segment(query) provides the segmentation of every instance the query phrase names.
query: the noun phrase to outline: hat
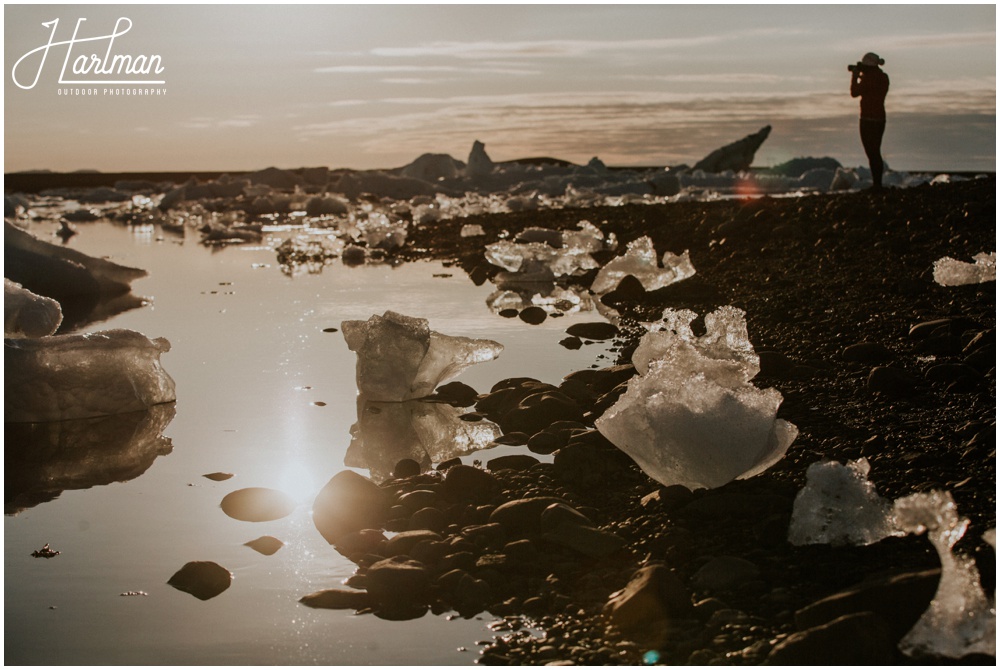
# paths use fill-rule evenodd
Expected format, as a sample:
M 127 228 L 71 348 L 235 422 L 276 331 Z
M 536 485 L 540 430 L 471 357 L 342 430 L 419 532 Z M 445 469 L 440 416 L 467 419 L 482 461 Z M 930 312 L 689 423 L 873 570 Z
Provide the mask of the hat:
M 863 65 L 872 66 L 880 66 L 885 63 L 884 59 L 880 58 L 877 54 L 870 52 L 864 55 L 861 61 Z

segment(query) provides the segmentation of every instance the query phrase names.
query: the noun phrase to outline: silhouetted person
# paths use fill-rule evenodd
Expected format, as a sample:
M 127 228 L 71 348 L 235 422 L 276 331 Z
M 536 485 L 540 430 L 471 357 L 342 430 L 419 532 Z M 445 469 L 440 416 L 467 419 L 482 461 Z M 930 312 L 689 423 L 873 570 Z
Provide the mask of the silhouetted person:
M 850 92 L 852 97 L 860 97 L 860 134 L 863 146 L 868 159 L 872 175 L 873 188 L 881 190 L 884 165 L 881 155 L 881 144 L 886 124 L 886 115 L 884 103 L 889 87 L 889 77 L 879 68 L 885 61 L 876 54 L 869 52 L 855 65 L 848 66 L 852 76 Z

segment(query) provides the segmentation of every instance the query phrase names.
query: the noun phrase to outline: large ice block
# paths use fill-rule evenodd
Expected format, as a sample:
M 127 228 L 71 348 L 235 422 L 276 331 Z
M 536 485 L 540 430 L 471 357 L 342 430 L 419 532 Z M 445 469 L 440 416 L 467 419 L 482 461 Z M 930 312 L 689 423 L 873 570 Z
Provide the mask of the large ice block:
M 35 338 L 51 335 L 58 329 L 63 317 L 59 303 L 53 299 L 38 295 L 24 288 L 20 284 L 4 278 L 4 286 L 5 338 Z
M 919 621 L 900 642 L 900 649 L 909 656 L 935 656 L 958 658 L 975 653 L 995 655 L 996 625 L 995 603 L 991 603 L 982 589 L 975 563 L 970 557 L 953 553 L 952 549 L 963 536 L 969 524 L 968 519 L 960 517 L 951 493 L 943 491 L 931 491 L 912 495 L 896 500 L 893 509 L 896 525 L 901 532 L 919 534 L 925 532 L 938 553 L 941 564 L 941 576 L 934 599 Z
M 694 315 L 689 312 L 668 313 L 670 324 L 666 331 L 646 333 L 632 358 L 638 374 L 629 381 L 626 393 L 595 423 L 598 430 L 633 459 L 649 476 L 665 485 L 681 484 L 691 489 L 717 487 L 738 478 L 747 478 L 762 472 L 781 459 L 796 436 L 796 426 L 775 417 L 783 398 L 776 389 L 758 389 L 748 382 L 756 372 L 756 357 L 748 340 L 738 336 L 741 329 L 745 335 L 742 311 L 726 306 L 705 318 L 709 331 L 699 339 L 691 333 L 689 325 Z
M 679 255 L 666 251 L 662 258 L 662 267 L 658 264 L 655 250 L 651 238 L 644 236 L 629 243 L 625 254 L 609 261 L 598 273 L 591 286 L 591 290 L 598 295 L 615 289 L 626 275 L 631 275 L 638 279 L 646 291 L 659 289 L 692 276 L 696 273 L 687 251 Z
M 497 358 L 503 349 L 503 345 L 491 340 L 449 336 L 430 330 L 427 319 L 406 316 L 387 310 L 382 316 L 374 315 L 366 321 L 354 320 L 342 322 L 342 330 L 349 349 L 357 354 L 356 376 L 359 392 L 370 399 L 385 402 L 396 402 L 424 397 L 431 394 L 438 385 L 453 378 L 469 366 Z
M 873 484 L 867 478 L 870 466 L 866 458 L 862 458 L 843 465 L 835 461 L 814 462 L 807 470 L 807 485 L 796 495 L 788 536 L 789 542 L 794 545 L 818 544 L 843 545 L 869 545 L 890 536 L 903 534 L 895 529 L 892 514 L 892 503 L 878 495 Z
M 973 256 L 974 263 L 963 262 L 947 256 L 935 261 L 933 268 L 934 281 L 943 286 L 955 286 L 996 281 L 996 252 L 988 253 L 983 252 Z
M 165 338 L 150 339 L 136 331 L 118 329 L 92 333 L 17 340 L 5 339 L 5 422 L 58 421 L 138 411 L 176 400 L 174 381 L 161 366 L 160 355 L 171 348 Z

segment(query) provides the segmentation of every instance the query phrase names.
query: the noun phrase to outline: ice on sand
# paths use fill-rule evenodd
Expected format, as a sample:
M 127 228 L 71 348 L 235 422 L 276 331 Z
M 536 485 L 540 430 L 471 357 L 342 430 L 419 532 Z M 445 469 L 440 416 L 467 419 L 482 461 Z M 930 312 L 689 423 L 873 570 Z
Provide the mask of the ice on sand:
M 963 262 L 947 256 L 935 261 L 933 268 L 934 281 L 943 286 L 955 286 L 982 283 L 996 280 L 996 252 L 988 253 L 983 252 L 973 256 L 974 263 Z
M 625 276 L 631 275 L 639 280 L 645 290 L 652 291 L 693 276 L 696 272 L 686 251 L 679 256 L 668 251 L 662 256 L 662 267 L 657 264 L 656 252 L 649 237 L 644 236 L 629 243 L 625 254 L 609 261 L 598 273 L 590 289 L 595 293 L 600 294 L 614 290 Z
M 366 321 L 355 320 L 342 322 L 342 330 L 349 349 L 357 354 L 356 376 L 359 392 L 371 400 L 386 402 L 396 402 L 424 397 L 431 394 L 438 385 L 456 376 L 469 366 L 497 358 L 503 349 L 502 345 L 491 340 L 449 336 L 430 330 L 427 319 L 406 316 L 387 310 L 382 316 L 374 315 Z
M 486 246 L 485 257 L 488 262 L 520 277 L 531 277 L 543 280 L 583 273 L 600 266 L 589 254 L 615 242 L 611 235 L 606 242 L 600 230 L 588 221 L 580 221 L 578 229 L 563 232 L 540 228 L 529 228 L 522 232 L 517 241 L 513 242 L 505 240 Z
M 57 330 L 62 321 L 63 316 L 60 304 L 53 299 L 38 295 L 24 288 L 20 284 L 4 278 L 4 286 L 5 338 L 36 338 L 51 335 Z
M 775 417 L 783 398 L 776 389 L 759 390 L 748 382 L 757 372 L 757 358 L 747 338 L 743 311 L 729 306 L 706 316 L 707 334 L 697 338 L 690 327 L 694 312 L 666 310 L 667 329 L 645 334 L 632 360 L 639 374 L 629 381 L 627 391 L 595 424 L 599 431 L 637 462 L 646 473 L 664 485 L 680 484 L 689 488 L 715 488 L 730 481 L 759 474 L 781 459 L 798 433 L 794 425 Z
M 85 334 L 54 336 L 35 339 L 5 340 L 5 422 L 59 421 L 137 411 L 175 400 L 175 383 L 161 366 L 160 355 L 171 348 L 165 338 L 150 339 L 135 331 L 118 329 Z
M 789 542 L 794 545 L 818 544 L 843 545 L 869 545 L 892 535 L 899 535 L 892 520 L 892 503 L 878 495 L 873 484 L 867 478 L 870 466 L 866 458 L 862 458 L 844 465 L 834 461 L 814 462 L 807 470 L 807 485 L 796 495 L 788 536 Z

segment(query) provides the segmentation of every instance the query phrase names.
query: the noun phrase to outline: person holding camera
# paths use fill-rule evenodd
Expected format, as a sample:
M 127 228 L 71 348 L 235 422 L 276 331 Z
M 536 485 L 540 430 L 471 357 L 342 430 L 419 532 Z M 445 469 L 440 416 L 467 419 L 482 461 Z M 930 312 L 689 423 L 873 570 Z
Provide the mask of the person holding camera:
M 848 66 L 851 76 L 851 97 L 860 97 L 860 136 L 871 170 L 874 189 L 881 189 L 884 164 L 881 155 L 881 144 L 886 124 L 885 100 L 889 87 L 889 79 L 887 74 L 879 68 L 885 61 L 876 54 L 869 52 L 857 64 Z

